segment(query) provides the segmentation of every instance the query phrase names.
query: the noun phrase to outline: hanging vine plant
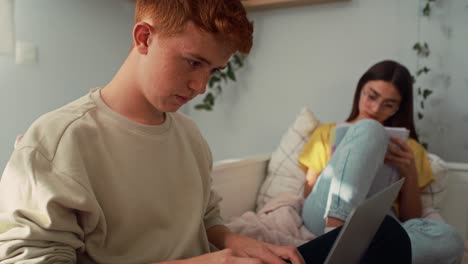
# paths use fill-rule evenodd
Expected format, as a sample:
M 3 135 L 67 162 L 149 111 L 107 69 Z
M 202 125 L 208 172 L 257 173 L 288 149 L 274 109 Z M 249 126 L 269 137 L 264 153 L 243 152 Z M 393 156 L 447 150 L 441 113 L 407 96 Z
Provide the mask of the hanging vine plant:
M 422 112 L 423 111 L 425 107 L 425 103 L 428 98 L 433 92 L 432 90 L 428 88 L 424 88 L 418 85 L 417 89 L 417 93 L 420 98 L 420 105 L 421 111 L 418 111 L 417 114 L 419 120 L 422 120 L 424 116 Z M 413 50 L 415 50 L 417 54 L 418 58 L 425 58 L 429 57 L 430 53 L 429 47 L 427 43 L 422 43 L 418 42 L 413 46 Z M 422 66 L 418 65 L 418 68 L 415 74 L 414 81 L 422 75 L 427 75 L 431 70 L 430 68 L 426 66 Z
M 422 11 L 422 14 L 427 17 L 430 16 L 432 9 L 432 3 L 433 3 L 437 0 L 426 0 L 426 2 Z
M 214 107 L 216 100 L 221 94 L 223 90 L 223 86 L 231 82 L 237 81 L 236 73 L 239 69 L 243 67 L 245 63 L 245 56 L 238 53 L 235 53 L 229 60 L 225 69 L 217 72 L 213 74 L 209 80 L 207 85 L 208 91 L 205 95 L 201 103 L 194 106 L 195 109 L 200 110 L 212 111 Z
M 424 111 L 428 98 L 433 94 L 433 90 L 429 88 L 423 86 L 416 81 L 423 75 L 427 75 L 432 71 L 428 66 L 421 63 L 424 62 L 430 56 L 431 52 L 428 43 L 419 40 L 413 45 L 412 49 L 416 52 L 417 58 L 417 66 L 415 74 L 413 76 L 413 81 L 416 85 L 417 94 L 419 102 L 419 109 L 417 112 L 417 116 L 418 120 L 424 119 Z M 422 16 L 427 17 L 431 15 L 432 10 L 432 6 L 436 0 L 424 0 L 422 11 Z M 428 146 L 428 142 L 420 142 L 427 150 Z M 420 40 L 420 26 L 418 23 L 418 37 Z

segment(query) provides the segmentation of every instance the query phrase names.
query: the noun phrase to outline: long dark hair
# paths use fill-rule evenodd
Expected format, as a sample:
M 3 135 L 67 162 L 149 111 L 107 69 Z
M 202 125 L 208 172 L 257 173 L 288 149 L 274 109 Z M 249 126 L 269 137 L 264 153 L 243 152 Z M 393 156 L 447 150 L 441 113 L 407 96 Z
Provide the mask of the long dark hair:
M 406 127 L 410 132 L 410 137 L 418 141 L 418 137 L 415 128 L 413 114 L 413 79 L 407 68 L 401 64 L 397 62 L 389 60 L 384 60 L 373 65 L 365 72 L 358 82 L 355 93 L 352 109 L 350 114 L 346 121 L 352 121 L 359 115 L 359 103 L 362 89 L 367 82 L 372 81 L 385 81 L 394 85 L 399 92 L 402 99 L 398 111 L 392 116 L 384 122 L 384 126 L 397 127 Z

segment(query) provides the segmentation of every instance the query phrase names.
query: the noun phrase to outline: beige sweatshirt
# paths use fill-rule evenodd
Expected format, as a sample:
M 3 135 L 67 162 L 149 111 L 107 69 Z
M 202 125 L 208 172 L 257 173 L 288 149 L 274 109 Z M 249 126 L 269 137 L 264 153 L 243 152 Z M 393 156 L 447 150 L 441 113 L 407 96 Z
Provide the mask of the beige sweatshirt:
M 222 223 L 219 212 L 219 198 L 211 189 L 210 173 L 212 161 L 208 145 L 193 122 L 180 113 L 168 113 L 165 123 L 159 126 L 147 126 L 135 123 L 119 115 L 106 106 L 100 97 L 100 90 L 96 89 L 89 94 L 57 110 L 44 115 L 32 125 L 17 146 L 7 165 L 0 182 L 0 263 L 147 263 L 192 257 L 210 251 L 205 229 Z

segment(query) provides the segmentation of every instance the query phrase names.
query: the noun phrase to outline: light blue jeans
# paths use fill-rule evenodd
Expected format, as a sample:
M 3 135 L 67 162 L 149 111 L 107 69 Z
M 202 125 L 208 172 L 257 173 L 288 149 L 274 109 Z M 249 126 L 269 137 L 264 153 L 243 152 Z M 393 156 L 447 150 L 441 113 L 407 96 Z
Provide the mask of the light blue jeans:
M 389 139 L 382 125 L 372 119 L 366 119 L 355 123 L 347 131 L 341 142 L 333 154 L 329 162 L 318 178 L 313 189 L 305 201 L 302 213 L 304 224 L 314 235 L 320 235 L 324 233 L 325 217 L 332 217 L 344 220 L 350 213 L 352 209 L 360 204 L 368 197 L 396 181 L 391 177 L 391 173 L 379 173 L 379 178 L 375 177 L 378 171 L 382 169 L 385 154 L 389 143 Z M 463 252 L 463 240 L 454 228 L 444 223 L 427 219 L 413 219 L 402 224 L 411 239 L 413 263 L 460 263 Z M 393 212 L 388 213 L 394 216 Z

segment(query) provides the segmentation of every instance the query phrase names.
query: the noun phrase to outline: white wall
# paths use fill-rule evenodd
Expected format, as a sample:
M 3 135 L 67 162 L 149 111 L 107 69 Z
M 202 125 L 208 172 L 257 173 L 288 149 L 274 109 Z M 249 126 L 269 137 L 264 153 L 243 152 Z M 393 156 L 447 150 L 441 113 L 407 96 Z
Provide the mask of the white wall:
M 435 134 L 430 140 L 430 150 L 449 160 L 468 162 L 467 137 L 467 94 L 466 65 L 468 61 L 465 48 L 468 40 L 466 30 L 468 11 L 464 0 L 441 1 L 450 3 L 433 7 L 436 27 L 418 19 L 418 1 L 396 0 L 354 0 L 347 2 L 318 5 L 253 13 L 249 16 L 255 23 L 254 47 L 248 60 L 248 65 L 240 74 L 240 81 L 222 95 L 213 113 L 190 110 L 190 115 L 197 121 L 212 147 L 215 159 L 222 159 L 269 152 L 275 149 L 285 131 L 301 108 L 306 105 L 314 111 L 320 120 L 327 122 L 344 120 L 349 113 L 353 94 L 357 80 L 369 66 L 382 59 L 394 59 L 402 62 L 414 73 L 417 64 L 416 53 L 410 49 L 418 38 L 418 31 L 429 42 L 439 42 L 444 54 L 434 55 L 435 59 L 449 54 L 449 66 L 443 70 L 452 73 L 452 85 L 434 95 L 429 102 L 435 108 L 428 111 L 433 115 L 437 112 L 444 111 L 433 117 L 438 120 L 445 119 L 444 136 Z M 453 40 L 438 41 L 441 29 L 439 13 L 444 13 L 448 24 L 452 25 Z M 430 125 L 421 129 L 425 131 L 434 129 Z M 444 102 L 437 104 L 441 97 L 448 97 Z
M 255 23 L 255 44 L 246 67 L 240 71 L 240 80 L 224 92 L 213 113 L 201 112 L 189 108 L 189 113 L 198 123 L 212 148 L 215 160 L 268 152 L 275 148 L 284 132 L 302 107 L 308 104 L 322 121 L 340 121 L 346 117 L 351 105 L 351 99 L 358 77 L 373 63 L 388 58 L 399 60 L 413 70 L 416 66 L 416 57 L 410 48 L 417 39 L 418 1 L 396 0 L 353 0 L 345 2 L 259 12 L 250 14 Z M 12 145 L 16 135 L 24 131 L 39 115 L 62 105 L 86 93 L 90 88 L 108 83 L 129 51 L 134 2 L 129 0 L 46 0 L 40 1 L 16 0 L 17 40 L 36 43 L 39 50 L 39 64 L 26 66 L 15 65 L 13 59 L 0 57 L 0 118 L 2 125 L 0 132 L 0 170 L 4 166 L 12 150 Z M 444 137 L 434 136 L 429 149 L 452 161 L 468 161 L 468 140 L 467 77 L 467 54 L 468 38 L 466 29 L 468 13 L 465 0 L 448 0 L 434 8 L 436 14 L 432 22 L 421 23 L 422 33 L 437 48 L 435 58 L 444 58 L 433 63 L 442 67 L 444 73 L 451 76 L 451 82 L 432 99 L 434 120 L 426 122 L 440 126 L 433 131 L 443 131 Z M 437 41 L 448 26 L 452 37 Z
M 467 27 L 468 23 L 468 1 L 456 1 L 450 7 L 450 13 L 448 22 L 451 32 L 448 40 L 447 57 L 447 68 L 446 72 L 450 73 L 451 79 L 447 93 L 448 97 L 446 104 L 448 106 L 446 118 L 447 118 L 447 124 L 445 136 L 449 139 L 449 144 L 445 150 L 444 155 L 456 161 L 468 162 L 468 68 L 468 31 Z
M 31 42 L 37 45 L 39 54 L 39 63 L 34 65 L 15 65 L 13 57 L 0 57 L 0 119 L 2 123 L 0 131 L 0 170 L 2 171 L 12 151 L 13 143 L 16 135 L 25 131 L 31 122 L 43 113 L 49 111 L 85 94 L 91 88 L 106 84 L 118 69 L 130 49 L 134 2 L 127 0 L 45 0 L 41 1 L 31 0 L 15 0 L 16 30 L 17 40 Z

